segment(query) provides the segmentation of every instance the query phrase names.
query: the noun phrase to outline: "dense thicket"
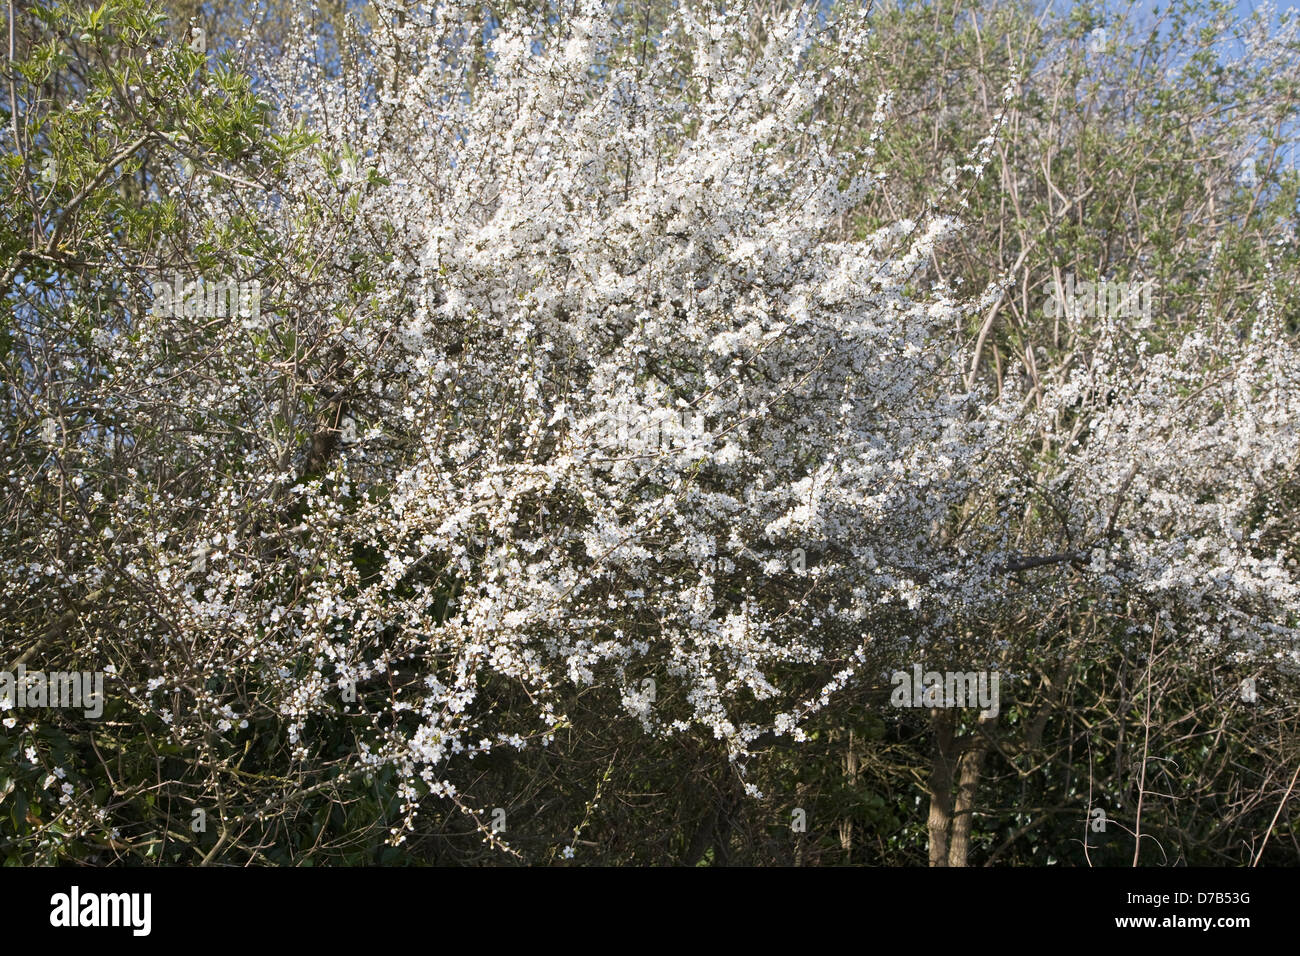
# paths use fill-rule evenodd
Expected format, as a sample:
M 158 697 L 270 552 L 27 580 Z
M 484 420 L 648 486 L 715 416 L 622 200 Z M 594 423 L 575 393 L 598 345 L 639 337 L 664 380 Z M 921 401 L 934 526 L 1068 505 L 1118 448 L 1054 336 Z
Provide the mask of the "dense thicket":
M 1061 16 L 1019 2 L 874 5 L 540 4 L 193 9 L 125 1 L 12 9 L 0 250 L 4 272 L 0 668 L 109 671 L 103 715 L 14 709 L 0 725 L 0 838 L 9 861 L 274 863 L 419 862 L 1041 864 L 1294 862 L 1297 716 L 1297 188 L 1292 151 L 1300 45 L 1295 22 L 1236 24 L 1215 5 L 1177 4 L 1158 23 L 1083 6 Z M 998 706 L 897 708 L 892 674 L 915 667 L 1000 675 Z

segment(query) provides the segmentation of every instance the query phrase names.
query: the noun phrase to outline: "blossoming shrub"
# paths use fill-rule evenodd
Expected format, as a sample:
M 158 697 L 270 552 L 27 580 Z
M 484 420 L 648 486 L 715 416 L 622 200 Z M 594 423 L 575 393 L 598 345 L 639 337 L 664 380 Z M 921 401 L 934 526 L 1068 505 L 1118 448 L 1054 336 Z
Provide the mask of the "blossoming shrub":
M 934 214 L 899 221 L 855 241 L 842 228 L 852 210 L 880 189 L 871 145 L 843 150 L 825 104 L 848 89 L 868 36 L 864 11 L 822 21 L 802 6 L 775 22 L 740 8 L 721 14 L 683 6 L 640 42 L 600 6 L 486 23 L 475 5 L 448 3 L 431 12 L 381 9 L 368 54 L 339 74 L 318 69 L 310 36 L 261 68 L 283 172 L 256 182 L 237 159 L 187 166 L 181 254 L 169 263 L 209 281 L 260 282 L 259 306 L 148 309 L 147 296 L 117 296 L 109 325 L 90 339 L 76 392 L 42 392 L 13 436 L 4 570 L 20 585 L 2 599 L 16 650 L 54 640 L 63 655 L 114 667 L 109 720 L 75 760 L 109 784 L 69 796 L 58 826 L 78 836 L 130 821 L 121 853 L 179 841 L 186 859 L 289 859 L 319 852 L 375 852 L 378 821 L 400 842 L 423 802 L 451 801 L 494 846 L 510 843 L 469 785 L 480 765 L 526 747 L 548 747 L 572 720 L 567 705 L 587 690 L 614 703 L 608 714 L 661 737 L 702 730 L 725 745 L 739 773 L 757 739 L 802 738 L 801 723 L 826 706 L 856 707 L 851 689 L 924 650 L 963 656 L 963 670 L 996 666 L 1006 645 L 971 626 L 1006 611 L 1041 611 L 1020 578 L 1073 567 L 1080 601 L 1145 601 L 1190 650 L 1294 656 L 1295 590 L 1284 556 L 1251 550 L 1261 510 L 1294 463 L 1295 357 L 1266 307 L 1254 339 L 1235 345 L 1215 328 L 1135 367 L 1114 335 L 1049 395 L 970 387 L 968 323 L 1001 289 L 958 293 L 927 268 L 959 224 Z M 1027 518 L 1021 501 L 1035 487 L 1062 505 L 1058 525 Z M 31 605 L 53 590 L 73 612 L 57 635 Z M 205 73 L 193 81 L 218 99 L 235 80 Z M 1069 435 L 1047 467 L 1038 459 L 1045 435 Z M 969 159 L 979 169 L 995 144 L 996 124 Z M 356 833 L 349 848 L 320 845 L 324 832 Z M 891 98 L 880 90 L 872 128 L 883 130 Z

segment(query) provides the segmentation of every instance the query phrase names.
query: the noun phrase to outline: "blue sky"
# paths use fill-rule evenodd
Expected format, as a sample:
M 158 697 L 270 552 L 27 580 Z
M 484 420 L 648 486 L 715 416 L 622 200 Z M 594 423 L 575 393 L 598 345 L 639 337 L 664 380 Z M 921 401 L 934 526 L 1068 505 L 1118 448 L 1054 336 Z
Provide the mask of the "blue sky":
M 1237 0 L 1235 10 L 1238 15 L 1247 16 L 1264 5 L 1263 0 Z M 1300 10 L 1300 0 L 1273 0 L 1272 7 L 1279 12 Z M 1158 6 L 1163 10 L 1168 8 L 1169 4 L 1168 0 L 1161 2 L 1157 0 L 1141 0 L 1135 5 L 1139 8 L 1148 11 Z M 1108 6 L 1118 9 L 1124 8 L 1127 4 L 1122 0 L 1111 0 Z M 1068 0 L 1054 0 L 1058 5 L 1069 6 Z
M 1248 15 L 1258 8 L 1263 5 L 1262 0 L 1238 0 L 1235 6 L 1236 12 L 1240 15 Z M 1295 0 L 1276 0 L 1272 5 L 1277 11 L 1294 10 L 1300 10 L 1300 3 Z M 1158 5 L 1163 9 L 1168 7 L 1168 1 L 1158 3 L 1153 0 L 1143 0 L 1137 5 L 1148 10 Z M 1117 7 L 1122 7 L 1126 5 L 1121 0 L 1110 5 Z M 1065 0 L 1057 0 L 1058 4 Z
M 1237 0 L 1233 10 L 1238 16 L 1247 17 L 1257 10 L 1267 5 L 1274 11 L 1274 28 L 1279 14 L 1300 14 L 1300 0 L 1273 0 L 1267 4 L 1262 0 Z M 1135 20 L 1137 24 L 1143 23 L 1151 12 L 1157 8 L 1164 12 L 1171 6 L 1170 0 L 1139 0 L 1131 4 L 1137 13 Z M 1300 155 L 1300 140 L 1296 135 L 1296 131 L 1294 127 L 1289 131 L 1291 140 L 1289 150 L 1293 164 Z M 1114 12 L 1124 11 L 1130 7 L 1129 0 L 1102 0 L 1105 7 Z M 1069 0 L 1044 0 L 1057 11 L 1064 12 L 1075 5 Z M 1227 55 L 1239 54 L 1239 47 L 1230 41 L 1220 50 Z M 1288 151 L 1284 146 L 1284 153 Z
M 1236 9 L 1239 14 L 1248 15 L 1262 4 L 1258 0 L 1237 0 Z M 1300 9 L 1300 4 L 1295 3 L 1288 0 L 1280 0 L 1273 5 L 1278 11 Z

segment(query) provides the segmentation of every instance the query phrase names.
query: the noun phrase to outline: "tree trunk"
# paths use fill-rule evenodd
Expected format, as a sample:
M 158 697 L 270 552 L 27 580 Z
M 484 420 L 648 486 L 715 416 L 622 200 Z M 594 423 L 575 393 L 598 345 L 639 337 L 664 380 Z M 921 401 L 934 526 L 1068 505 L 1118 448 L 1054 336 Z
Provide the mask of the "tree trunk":
M 958 788 L 951 826 L 951 836 L 948 853 L 948 865 L 954 867 L 966 867 L 973 819 L 973 809 L 986 749 L 980 742 L 976 741 L 961 753 L 958 762 Z
M 844 769 L 850 786 L 856 790 L 859 769 L 858 760 L 854 747 L 854 731 L 850 730 L 848 736 L 848 741 L 844 763 Z M 841 847 L 844 852 L 844 863 L 847 865 L 852 863 L 852 849 L 854 828 L 852 817 L 845 817 L 840 821 L 839 832 Z
M 929 785 L 930 791 L 930 810 L 928 822 L 929 848 L 929 864 L 933 867 L 943 867 L 948 865 L 949 853 L 949 840 L 953 806 L 952 788 L 953 774 L 953 752 L 954 723 L 952 711 L 937 708 L 931 710 L 932 725 L 935 731 L 936 745 Z

